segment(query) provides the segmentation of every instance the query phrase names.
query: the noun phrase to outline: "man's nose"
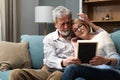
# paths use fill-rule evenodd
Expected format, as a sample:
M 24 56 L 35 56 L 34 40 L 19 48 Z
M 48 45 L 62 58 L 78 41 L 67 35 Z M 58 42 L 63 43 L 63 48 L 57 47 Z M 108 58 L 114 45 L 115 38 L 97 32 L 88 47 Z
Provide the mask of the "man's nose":
M 69 24 L 67 23 L 65 23 L 64 28 L 69 28 Z
M 64 28 L 68 28 L 68 25 L 66 24 L 65 23 Z

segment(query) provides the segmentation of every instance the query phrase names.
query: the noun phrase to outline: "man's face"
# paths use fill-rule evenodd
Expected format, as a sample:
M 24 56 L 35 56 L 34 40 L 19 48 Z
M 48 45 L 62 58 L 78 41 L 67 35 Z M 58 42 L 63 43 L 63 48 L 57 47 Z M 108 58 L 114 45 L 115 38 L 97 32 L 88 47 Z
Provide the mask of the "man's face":
M 57 29 L 58 29 L 61 36 L 68 36 L 70 32 L 71 26 L 71 17 L 72 16 L 68 15 L 62 18 L 57 18 L 56 21 L 55 25 Z

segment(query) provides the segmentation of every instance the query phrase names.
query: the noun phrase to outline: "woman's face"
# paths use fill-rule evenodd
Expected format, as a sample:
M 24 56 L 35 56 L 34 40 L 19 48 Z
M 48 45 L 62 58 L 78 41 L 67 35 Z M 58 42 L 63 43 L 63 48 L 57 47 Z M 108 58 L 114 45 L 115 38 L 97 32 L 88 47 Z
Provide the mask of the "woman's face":
M 89 27 L 82 23 L 76 23 L 72 25 L 72 30 L 75 35 L 79 38 L 84 39 L 86 37 L 87 37 L 90 32 L 90 31 Z

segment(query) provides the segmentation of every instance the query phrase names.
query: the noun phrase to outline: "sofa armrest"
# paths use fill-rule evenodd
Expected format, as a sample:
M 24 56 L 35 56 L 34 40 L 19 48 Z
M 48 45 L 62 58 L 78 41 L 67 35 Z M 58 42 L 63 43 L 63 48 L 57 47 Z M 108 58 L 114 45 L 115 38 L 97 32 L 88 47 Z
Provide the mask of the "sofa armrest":
M 114 43 L 118 53 L 120 54 L 120 30 L 116 31 L 111 33 L 111 37 Z

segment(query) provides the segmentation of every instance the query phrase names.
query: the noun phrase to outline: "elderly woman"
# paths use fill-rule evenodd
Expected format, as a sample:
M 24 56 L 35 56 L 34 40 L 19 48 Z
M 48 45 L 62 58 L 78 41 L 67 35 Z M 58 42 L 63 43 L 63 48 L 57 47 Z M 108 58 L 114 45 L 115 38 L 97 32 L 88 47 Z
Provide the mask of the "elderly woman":
M 83 63 L 77 64 L 71 64 L 66 67 L 62 77 L 62 80 L 76 80 L 74 79 L 79 80 L 120 80 L 120 73 L 118 71 L 120 62 L 120 58 L 117 52 L 116 51 L 114 44 L 109 35 L 106 31 L 98 26 L 95 25 L 91 22 L 89 20 L 87 21 L 86 22 L 80 19 L 74 19 L 73 21 L 72 30 L 74 34 L 75 36 L 77 36 L 72 39 L 72 43 L 74 47 L 75 50 L 75 52 L 77 47 L 76 43 L 78 39 L 85 40 L 91 40 L 98 41 L 98 51 L 95 57 L 90 60 L 88 64 L 89 65 L 80 65 Z M 93 28 L 97 27 L 96 28 L 96 32 L 91 32 L 91 23 Z M 85 16 L 87 17 L 87 15 L 83 15 Z M 83 14 L 81 14 L 82 17 Z M 85 17 L 84 19 L 86 19 Z

